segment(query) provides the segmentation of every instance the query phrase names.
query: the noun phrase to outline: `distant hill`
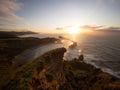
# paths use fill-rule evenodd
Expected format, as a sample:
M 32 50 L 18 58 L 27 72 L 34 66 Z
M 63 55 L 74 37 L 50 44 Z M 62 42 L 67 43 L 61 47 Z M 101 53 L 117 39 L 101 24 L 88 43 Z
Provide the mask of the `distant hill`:
M 22 31 L 20 32 L 12 31 L 0 31 L 0 38 L 14 38 L 20 35 L 31 34 L 37 34 L 35 32 L 29 31 L 24 31 L 26 32 Z

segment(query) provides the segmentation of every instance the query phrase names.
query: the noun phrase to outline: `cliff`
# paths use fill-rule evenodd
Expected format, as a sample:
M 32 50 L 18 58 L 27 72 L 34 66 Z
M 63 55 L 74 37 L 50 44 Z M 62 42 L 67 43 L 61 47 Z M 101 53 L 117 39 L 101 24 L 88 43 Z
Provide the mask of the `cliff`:
M 65 48 L 58 48 L 60 49 L 56 49 L 44 54 L 31 62 L 30 62 L 19 69 L 14 77 L 3 89 L 6 90 L 119 90 L 120 88 L 120 81 L 119 79 L 112 76 L 107 73 L 102 72 L 100 69 L 96 69 L 96 68 L 89 64 L 83 63 L 85 62 L 80 62 L 80 60 L 64 61 L 62 59 L 63 55 L 66 50 Z
M 20 54 L 26 50 L 33 48 L 39 47 L 44 45 L 47 44 L 45 45 L 52 43 L 53 43 L 59 39 L 53 38 L 40 38 L 42 39 L 30 37 L 24 38 L 15 37 L 14 34 L 9 34 L 9 35 L 5 33 L 2 35 L 5 37 L 0 36 L 0 90 L 1 90 L 1 87 L 7 83 L 11 78 L 16 70 L 16 67 L 12 67 L 14 66 L 14 60 L 15 56 Z

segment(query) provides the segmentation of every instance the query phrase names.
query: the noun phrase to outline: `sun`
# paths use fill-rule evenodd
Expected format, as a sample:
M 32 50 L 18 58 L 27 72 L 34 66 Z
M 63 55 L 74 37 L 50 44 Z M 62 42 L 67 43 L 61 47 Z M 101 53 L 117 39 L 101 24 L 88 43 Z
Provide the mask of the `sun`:
M 80 33 L 80 28 L 78 27 L 69 27 L 67 31 L 71 34 L 76 34 Z

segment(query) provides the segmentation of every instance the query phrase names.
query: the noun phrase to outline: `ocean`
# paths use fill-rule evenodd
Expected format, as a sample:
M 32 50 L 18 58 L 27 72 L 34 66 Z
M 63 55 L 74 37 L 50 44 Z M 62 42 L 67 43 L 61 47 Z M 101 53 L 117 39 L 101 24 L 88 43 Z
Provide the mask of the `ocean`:
M 116 31 L 97 31 L 92 34 L 90 34 L 82 36 L 79 35 L 77 38 L 78 39 L 77 42 L 79 42 L 81 46 L 81 48 L 83 51 L 84 56 L 85 58 L 85 62 L 88 63 L 92 64 L 93 65 L 98 68 L 100 68 L 105 72 L 107 72 L 119 78 L 120 78 L 120 32 Z
M 85 34 L 73 35 L 65 34 L 60 36 L 63 36 L 67 38 L 71 39 L 75 41 L 80 45 L 80 49 L 81 49 L 84 56 L 84 60 L 85 62 L 93 65 L 97 68 L 100 68 L 102 71 L 110 73 L 110 74 L 115 76 L 119 78 L 120 78 L 120 31 L 96 31 L 89 33 Z M 59 35 L 60 34 L 56 35 L 52 34 L 53 35 L 49 34 L 44 35 L 42 34 L 33 34 L 29 35 L 22 36 L 24 37 L 30 37 L 28 36 L 35 37 L 43 38 L 46 37 L 58 37 Z

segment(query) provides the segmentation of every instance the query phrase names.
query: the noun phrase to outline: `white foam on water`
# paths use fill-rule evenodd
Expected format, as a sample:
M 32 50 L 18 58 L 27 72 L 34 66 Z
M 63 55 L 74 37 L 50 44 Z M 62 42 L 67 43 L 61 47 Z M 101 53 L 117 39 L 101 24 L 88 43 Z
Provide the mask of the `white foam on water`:
M 66 52 L 64 53 L 63 60 L 69 60 L 78 59 L 81 54 L 81 51 L 78 45 L 72 48 L 68 47 Z
M 102 69 L 103 72 L 106 72 L 118 78 L 120 78 L 120 74 L 119 76 L 120 72 L 116 72 L 108 68 L 104 67 Z
M 118 77 L 116 78 L 120 78 L 120 72 L 113 71 L 112 69 L 104 67 L 99 66 L 93 61 L 91 60 L 95 60 L 98 61 L 99 59 L 95 57 L 95 55 L 88 54 L 83 56 L 85 56 L 85 57 L 84 61 L 89 64 L 93 65 L 95 67 L 100 69 L 104 72 L 106 72 L 113 76 Z
M 96 60 L 96 57 L 94 55 L 90 54 L 84 54 L 84 62 L 92 65 L 97 68 L 100 68 L 93 62 L 92 61 L 92 60 Z

